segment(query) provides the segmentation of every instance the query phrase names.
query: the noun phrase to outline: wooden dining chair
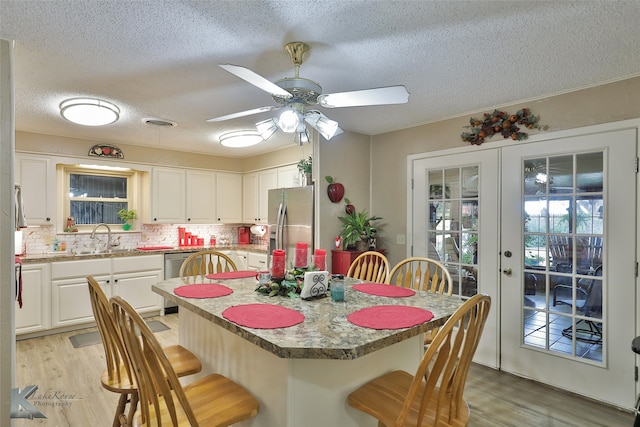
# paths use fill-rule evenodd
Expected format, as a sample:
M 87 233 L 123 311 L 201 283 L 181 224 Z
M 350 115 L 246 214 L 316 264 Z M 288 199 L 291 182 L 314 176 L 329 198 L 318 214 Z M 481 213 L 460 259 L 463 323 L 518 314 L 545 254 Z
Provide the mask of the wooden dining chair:
M 196 276 L 200 276 L 204 277 L 208 274 L 215 273 L 233 271 L 237 271 L 237 268 L 235 264 L 229 256 L 217 251 L 211 250 L 205 250 L 192 254 L 183 261 L 179 273 L 180 278 Z
M 100 286 L 92 276 L 88 276 L 87 280 L 92 308 L 104 348 L 107 366 L 101 377 L 102 386 L 106 389 L 120 395 L 113 422 L 113 427 L 119 427 L 126 421 L 128 426 L 137 406 L 138 396 L 135 382 L 131 366 L 127 358 L 119 332 L 114 322 L 112 311 L 106 296 Z M 197 373 L 201 371 L 202 367 L 200 360 L 192 353 L 180 345 L 174 345 L 163 348 L 176 373 L 180 377 Z M 127 403 L 130 404 L 128 415 L 124 416 Z
M 355 258 L 351 264 L 346 275 L 348 277 L 379 283 L 384 283 L 387 279 L 389 272 L 389 263 L 386 257 L 382 253 L 375 251 L 366 251 Z
M 259 402 L 245 389 L 228 378 L 218 374 L 212 374 L 183 387 L 166 355 L 154 335 L 139 314 L 126 301 L 117 296 L 111 299 L 115 322 L 122 337 L 126 353 L 132 365 L 139 396 L 139 407 L 133 419 L 133 426 L 188 426 L 193 427 L 228 426 L 256 416 L 259 411 Z
M 453 282 L 450 274 L 445 265 L 439 261 L 434 259 L 422 257 L 411 257 L 403 260 L 394 266 L 389 275 L 387 283 L 394 285 L 430 292 L 441 294 L 452 295 L 453 289 Z M 429 345 L 434 337 L 437 333 L 439 329 L 435 328 L 424 334 L 424 341 L 425 345 Z
M 480 339 L 490 309 L 491 301 L 488 295 L 477 294 L 465 302 L 448 320 L 441 328 L 426 351 L 415 374 L 399 370 L 390 372 L 368 382 L 351 393 L 347 400 L 349 405 L 378 419 L 378 426 L 395 427 L 423 427 L 428 426 L 446 427 L 451 426 L 460 427 L 468 425 L 470 412 L 468 404 L 463 398 L 463 393 L 469 368 Z

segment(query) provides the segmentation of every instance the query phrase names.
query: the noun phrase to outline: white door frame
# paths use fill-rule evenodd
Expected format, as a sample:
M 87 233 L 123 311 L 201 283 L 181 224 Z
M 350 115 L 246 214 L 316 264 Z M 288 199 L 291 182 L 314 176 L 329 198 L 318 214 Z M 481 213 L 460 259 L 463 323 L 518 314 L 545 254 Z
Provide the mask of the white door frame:
M 413 162 L 420 159 L 467 153 L 473 151 L 491 150 L 509 146 L 531 144 L 549 140 L 631 128 L 636 129 L 636 133 L 640 131 L 640 119 L 633 119 L 609 123 L 534 135 L 527 140 L 515 142 L 508 140 L 499 140 L 486 142 L 480 146 L 468 146 L 415 154 L 407 155 L 407 173 L 406 177 L 407 203 L 406 233 L 407 237 L 407 256 L 411 255 L 413 225 L 413 192 L 412 188 L 413 170 Z M 640 330 L 640 316 L 638 316 L 638 307 L 640 307 L 640 292 L 635 293 L 635 317 L 634 334 L 637 335 Z M 638 264 L 638 241 L 640 241 L 640 215 L 636 214 L 636 242 L 635 259 Z M 640 212 L 640 197 L 636 197 L 636 213 Z M 636 174 L 636 188 L 640 189 L 640 174 Z M 500 300 L 498 299 L 494 301 L 495 310 L 499 311 Z M 640 282 L 636 274 L 635 287 L 637 290 Z M 636 355 L 636 366 L 640 365 L 640 355 Z M 499 342 L 495 348 L 496 354 L 500 354 Z M 636 381 L 636 393 L 640 393 L 640 386 Z M 497 272 L 500 268 L 499 260 L 494 267 Z M 629 342 L 629 347 L 619 351 L 631 351 Z M 500 334 L 499 321 L 497 333 Z

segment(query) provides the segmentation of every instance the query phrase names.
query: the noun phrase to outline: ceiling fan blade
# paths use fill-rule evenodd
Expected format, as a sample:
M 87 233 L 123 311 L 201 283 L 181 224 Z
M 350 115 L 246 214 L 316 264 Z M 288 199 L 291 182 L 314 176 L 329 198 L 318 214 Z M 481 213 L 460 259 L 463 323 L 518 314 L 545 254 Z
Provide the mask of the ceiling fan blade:
M 271 94 L 278 95 L 285 98 L 291 98 L 292 94 L 273 83 L 262 76 L 244 67 L 230 64 L 219 64 L 220 67 L 253 85 Z
M 338 122 L 332 120 L 328 118 L 323 114 L 319 111 L 315 110 L 310 110 L 305 113 L 304 117 L 304 121 L 312 127 L 317 131 L 328 141 L 333 137 L 342 133 L 344 131 L 338 126 Z
M 394 86 L 354 91 L 329 94 L 325 94 L 318 96 L 318 103 L 322 106 L 328 108 L 363 106 L 395 104 L 407 103 L 409 94 L 403 85 Z
M 218 122 L 232 119 L 247 116 L 264 112 L 272 111 L 281 108 L 277 106 L 264 106 L 266 107 L 261 107 L 254 109 L 230 114 L 206 120 L 208 122 Z

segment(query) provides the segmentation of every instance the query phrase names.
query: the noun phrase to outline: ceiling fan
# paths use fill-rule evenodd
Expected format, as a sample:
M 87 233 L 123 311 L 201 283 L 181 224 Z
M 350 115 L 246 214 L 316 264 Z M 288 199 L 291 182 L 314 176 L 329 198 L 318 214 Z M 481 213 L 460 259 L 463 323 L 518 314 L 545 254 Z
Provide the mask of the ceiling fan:
M 376 88 L 328 94 L 323 94 L 321 86 L 314 81 L 299 77 L 299 69 L 305 53 L 309 50 L 309 46 L 302 42 L 292 42 L 285 45 L 285 49 L 289 54 L 295 69 L 295 77 L 289 77 L 273 82 L 244 67 L 230 64 L 219 64 L 220 67 L 253 85 L 269 93 L 277 105 L 266 106 L 209 119 L 206 122 L 218 122 L 270 111 L 284 109 L 279 117 L 255 123 L 258 132 L 266 141 L 278 128 L 287 133 L 295 133 L 295 141 L 300 145 L 309 142 L 309 135 L 305 123 L 315 129 L 327 140 L 343 132 L 336 121 L 331 120 L 319 111 L 310 107 L 319 106 L 329 108 L 382 105 L 407 103 L 409 94 L 403 85 Z

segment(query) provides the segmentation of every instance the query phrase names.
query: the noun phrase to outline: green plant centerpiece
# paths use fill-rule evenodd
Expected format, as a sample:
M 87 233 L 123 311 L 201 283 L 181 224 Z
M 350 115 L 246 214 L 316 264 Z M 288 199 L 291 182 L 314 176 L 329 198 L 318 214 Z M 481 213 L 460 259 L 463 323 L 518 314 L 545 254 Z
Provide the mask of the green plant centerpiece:
M 292 262 L 283 279 L 274 279 L 264 284 L 259 283 L 255 291 L 265 294 L 271 297 L 276 296 L 287 296 L 290 298 L 297 298 L 299 297 L 304 284 L 304 276 L 307 271 L 315 271 L 318 269 L 311 263 L 307 268 L 299 267 L 294 267 Z
M 128 231 L 131 227 L 131 221 L 136 219 L 137 218 L 137 214 L 136 210 L 130 210 L 123 208 L 117 212 L 118 217 L 123 221 L 124 221 L 123 225 L 123 229 Z
M 373 221 L 382 219 L 380 216 L 370 215 L 364 210 L 360 212 L 354 212 L 337 218 L 341 221 L 342 228 L 339 234 L 346 250 L 355 247 L 357 250 L 359 245 L 364 245 L 365 249 L 368 247 L 368 240 L 376 235 L 378 228 L 374 226 Z

